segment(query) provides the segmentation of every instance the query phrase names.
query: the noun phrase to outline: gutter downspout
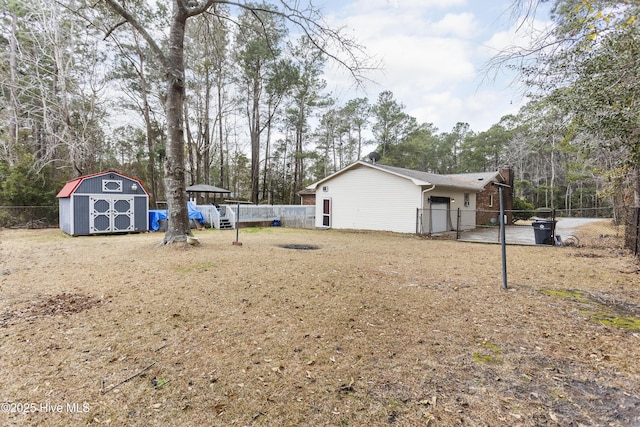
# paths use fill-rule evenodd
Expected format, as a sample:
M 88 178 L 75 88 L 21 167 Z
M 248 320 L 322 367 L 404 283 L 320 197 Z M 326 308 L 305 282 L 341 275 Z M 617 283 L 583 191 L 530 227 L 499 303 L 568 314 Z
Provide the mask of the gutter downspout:
M 436 185 L 432 183 L 432 187 L 424 190 L 421 193 L 421 210 L 422 214 L 424 213 L 425 205 L 424 201 L 425 201 L 424 197 L 425 193 L 431 191 L 435 189 Z M 420 225 L 422 229 L 423 227 L 423 221 L 421 217 L 420 219 Z M 430 215 L 430 219 L 431 221 L 431 217 Z

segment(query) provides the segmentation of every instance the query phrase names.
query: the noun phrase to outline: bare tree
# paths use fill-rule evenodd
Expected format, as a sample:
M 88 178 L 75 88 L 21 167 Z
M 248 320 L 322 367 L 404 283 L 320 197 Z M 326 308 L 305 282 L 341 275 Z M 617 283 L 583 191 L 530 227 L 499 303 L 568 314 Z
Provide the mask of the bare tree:
M 151 189 L 151 199 L 155 204 L 159 199 L 158 179 L 156 148 L 158 144 L 159 136 L 157 121 L 154 117 L 155 110 L 160 110 L 156 99 L 154 103 L 152 94 L 158 82 L 158 76 L 149 77 L 148 72 L 150 59 L 143 45 L 144 43 L 137 32 L 133 31 L 129 41 L 121 41 L 115 38 L 115 43 L 119 50 L 120 61 L 113 76 L 122 80 L 121 89 L 126 95 L 132 108 L 140 113 L 144 120 L 145 128 L 146 147 L 148 158 L 147 171 Z
M 100 142 L 103 138 L 99 123 L 104 113 L 102 57 L 90 32 L 79 30 L 80 24 L 67 11 L 49 7 L 48 2 L 38 0 L 28 4 L 12 3 L 0 14 L 3 18 L 0 27 L 1 38 L 8 40 L 8 46 L 5 51 L 9 67 L 0 67 L 0 84 L 7 99 L 6 113 L 7 136 L 0 141 L 0 158 L 10 166 L 16 163 L 20 157 L 28 157 L 33 171 L 40 173 L 45 167 L 54 165 L 61 169 L 70 164 L 76 174 L 85 173 L 93 167 L 102 150 Z
M 0 143 L 1 154 L 0 158 L 6 161 L 9 166 L 13 166 L 16 161 L 14 152 L 19 138 L 19 133 L 20 113 L 17 90 L 19 86 L 17 82 L 18 78 L 18 60 L 19 54 L 17 38 L 18 28 L 17 22 L 18 18 L 15 14 L 6 9 L 3 14 L 9 24 L 7 34 L 9 50 L 7 56 L 9 72 L 7 78 L 8 100 L 6 104 L 0 111 L 7 110 L 6 124 L 7 122 L 9 131 L 6 143 Z
M 597 135 L 601 147 L 618 153 L 625 152 L 627 157 L 620 159 L 620 163 L 637 171 L 633 174 L 634 204 L 640 207 L 640 170 L 637 166 L 640 160 L 639 93 L 640 49 L 637 17 L 640 12 L 640 3 L 623 0 L 554 0 L 549 14 L 552 24 L 536 34 L 530 46 L 511 46 L 496 56 L 490 65 L 495 68 L 507 65 L 515 67 L 529 90 L 537 91 L 537 95 L 559 107 L 569 123 L 571 132 L 567 132 L 563 139 L 577 145 L 584 151 L 591 149 L 583 142 L 591 140 L 590 135 Z M 514 15 L 522 21 L 519 28 L 533 30 L 534 26 L 530 25 L 545 0 L 512 0 Z
M 128 24 L 141 34 L 156 55 L 166 76 L 166 90 L 165 107 L 168 129 L 165 168 L 165 183 L 168 207 L 168 225 L 163 243 L 185 242 L 191 233 L 189 226 L 185 185 L 184 134 L 185 70 L 184 57 L 185 28 L 190 18 L 205 13 L 216 13 L 214 6 L 223 4 L 257 12 L 267 12 L 281 17 L 296 26 L 309 37 L 315 47 L 326 52 L 327 56 L 335 60 L 348 69 L 357 82 L 362 82 L 364 78 L 363 73 L 367 68 L 362 56 L 363 50 L 356 42 L 324 24 L 319 10 L 310 5 L 303 9 L 296 1 L 294 6 L 283 0 L 277 3 L 280 8 L 275 10 L 254 6 L 249 3 L 219 0 L 173 0 L 169 29 L 169 38 L 166 48 L 162 47 L 151 32 L 136 16 L 135 12 L 124 3 L 113 0 L 103 0 L 123 20 L 108 31 L 114 31 L 122 24 Z

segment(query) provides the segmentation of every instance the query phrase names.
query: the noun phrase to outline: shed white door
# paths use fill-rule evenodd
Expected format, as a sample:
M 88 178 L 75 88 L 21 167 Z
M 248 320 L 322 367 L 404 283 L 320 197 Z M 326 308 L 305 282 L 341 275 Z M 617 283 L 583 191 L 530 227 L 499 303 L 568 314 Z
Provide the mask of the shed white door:
M 90 202 L 89 206 L 90 212 L 90 233 L 102 233 L 125 232 L 134 231 L 134 197 L 130 196 L 90 196 Z
M 446 203 L 431 203 L 431 221 L 432 219 L 431 228 L 431 233 L 439 233 L 447 231 L 448 223 L 447 218 L 449 205 Z

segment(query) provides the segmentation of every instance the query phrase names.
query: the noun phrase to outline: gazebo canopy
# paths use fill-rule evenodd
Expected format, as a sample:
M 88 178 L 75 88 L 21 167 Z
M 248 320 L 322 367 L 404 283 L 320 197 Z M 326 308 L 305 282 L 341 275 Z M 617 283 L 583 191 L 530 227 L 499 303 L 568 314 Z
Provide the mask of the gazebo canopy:
M 196 185 L 189 186 L 185 189 L 187 193 L 199 193 L 230 194 L 231 191 L 217 187 L 205 184 L 198 184 Z

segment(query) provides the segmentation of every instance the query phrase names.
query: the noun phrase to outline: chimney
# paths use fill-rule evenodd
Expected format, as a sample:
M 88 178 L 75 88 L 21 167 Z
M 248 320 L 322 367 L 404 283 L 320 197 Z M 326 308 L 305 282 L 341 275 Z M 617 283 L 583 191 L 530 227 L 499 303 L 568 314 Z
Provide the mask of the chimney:
M 514 177 L 514 171 L 509 167 L 501 167 L 499 171 L 500 175 L 504 178 L 504 183 L 512 187 L 513 189 Z
M 509 211 L 508 215 L 508 223 L 511 224 L 513 223 L 513 202 L 515 194 L 515 190 L 514 185 L 515 175 L 513 169 L 509 167 L 503 167 L 498 171 L 504 180 L 504 184 L 508 185 L 510 187 L 508 192 L 506 192 L 507 196 L 505 200 L 505 209 Z

